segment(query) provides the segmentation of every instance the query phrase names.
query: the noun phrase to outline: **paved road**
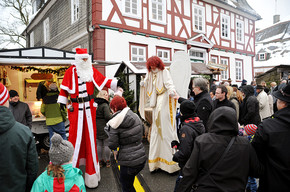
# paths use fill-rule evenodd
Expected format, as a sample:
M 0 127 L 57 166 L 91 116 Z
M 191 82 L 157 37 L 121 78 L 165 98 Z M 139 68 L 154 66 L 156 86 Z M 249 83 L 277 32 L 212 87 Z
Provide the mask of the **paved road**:
M 171 174 L 167 174 L 169 173 L 159 170 L 152 172 L 154 173 L 149 172 L 148 164 L 147 162 L 144 168 L 139 174 L 138 177 L 140 181 L 143 186 L 144 192 L 171 192 L 174 190 L 175 182 L 178 173 Z M 101 168 L 101 180 L 98 187 L 94 189 L 87 189 L 87 192 L 117 192 L 121 191 L 119 182 L 116 175 L 118 175 L 117 169 L 116 165 L 112 164 L 110 168 L 105 167 Z M 48 154 L 41 154 L 39 162 L 39 174 L 42 173 L 49 162 Z M 145 139 L 143 143 L 146 150 L 147 157 L 148 155 L 149 144 Z M 82 170 L 84 173 L 84 167 L 80 167 Z M 142 190 L 136 192 L 141 192 Z

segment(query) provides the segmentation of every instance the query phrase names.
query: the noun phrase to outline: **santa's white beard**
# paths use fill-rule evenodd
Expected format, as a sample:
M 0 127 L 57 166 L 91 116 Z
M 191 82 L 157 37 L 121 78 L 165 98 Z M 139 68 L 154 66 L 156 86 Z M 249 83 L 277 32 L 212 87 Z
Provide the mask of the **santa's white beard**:
M 89 57 L 87 61 L 85 61 L 81 59 L 76 59 L 75 65 L 77 70 L 77 73 L 80 78 L 83 82 L 87 82 L 92 81 L 93 77 L 93 72 L 91 59 Z

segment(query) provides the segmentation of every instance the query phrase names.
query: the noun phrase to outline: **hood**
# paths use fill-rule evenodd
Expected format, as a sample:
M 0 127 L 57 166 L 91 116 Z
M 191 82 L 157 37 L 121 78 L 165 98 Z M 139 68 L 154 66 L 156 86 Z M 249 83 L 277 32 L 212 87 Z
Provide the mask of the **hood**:
M 217 133 L 229 135 L 237 135 L 238 133 L 238 123 L 237 119 L 236 112 L 233 108 L 225 106 L 224 106 L 216 109 L 212 112 L 208 120 L 207 126 L 208 128 L 208 132 L 213 133 Z
M 244 94 L 245 92 L 246 97 L 248 97 L 254 95 L 254 90 L 253 86 L 249 85 L 244 85 L 246 86 L 242 86 L 241 90 Z
M 13 115 L 10 110 L 6 107 L 4 106 L 0 106 L 0 134 L 4 133 L 5 132 L 14 126 L 16 122 Z
M 194 118 L 189 118 L 185 120 L 184 121 L 182 124 L 185 125 L 185 124 L 193 129 L 200 135 L 204 133 L 205 133 L 205 128 L 202 121 L 199 117 L 192 117 Z
M 109 103 L 106 99 L 100 98 L 95 98 L 95 102 L 99 105 L 100 105 L 104 103 L 110 104 Z
M 117 112 L 117 114 L 109 121 L 108 121 L 107 125 L 108 125 L 114 129 L 116 129 L 120 126 L 124 119 L 127 113 L 130 109 L 131 108 L 127 107 L 122 110 L 123 111 Z
M 275 119 L 279 119 L 279 120 L 288 124 L 288 125 L 290 124 L 290 120 L 289 116 L 290 112 L 290 106 L 287 107 L 282 109 L 276 112 L 273 116 Z

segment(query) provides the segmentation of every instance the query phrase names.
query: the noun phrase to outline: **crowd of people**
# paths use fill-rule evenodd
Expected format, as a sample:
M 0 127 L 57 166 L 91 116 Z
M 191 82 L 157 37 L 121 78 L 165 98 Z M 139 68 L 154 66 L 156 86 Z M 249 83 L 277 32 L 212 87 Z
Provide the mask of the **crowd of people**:
M 151 135 L 149 143 L 149 157 L 146 157 L 145 150 L 142 141 L 144 134 L 144 127 L 140 117 L 128 107 L 125 99 L 122 95 L 122 81 L 108 80 L 92 67 L 89 57 L 85 50 L 78 50 L 75 63 L 66 73 L 59 91 L 55 83 L 49 82 L 37 91 L 37 98 L 42 100 L 41 112 L 46 116 L 46 124 L 49 129 L 50 140 L 51 144 L 49 151 L 50 162 L 45 171 L 38 177 L 38 157 L 34 139 L 30 130 L 32 121 L 28 105 L 20 101 L 17 91 L 13 90 L 8 91 L 6 87 L 0 83 L 0 146 L 1 151 L 0 166 L 0 191 L 54 191 L 58 189 L 65 191 L 86 191 L 86 187 L 93 188 L 97 187 L 100 180 L 100 167 L 111 167 L 110 156 L 114 156 L 120 166 L 120 182 L 122 186 L 122 191 L 129 192 L 135 191 L 133 184 L 136 175 L 144 168 L 147 160 L 150 173 L 160 169 L 166 172 L 171 173 L 179 171 L 173 191 L 177 192 L 210 191 L 290 191 L 290 154 L 288 150 L 290 143 L 290 84 L 283 79 L 278 87 L 273 81 L 268 88 L 265 82 L 260 82 L 257 86 L 254 80 L 249 86 L 245 79 L 240 87 L 227 82 L 217 85 L 215 79 L 211 85 L 207 79 L 200 77 L 191 80 L 187 99 L 178 95 L 169 72 L 160 58 L 154 56 L 148 59 L 146 64 L 148 71 L 145 77 L 140 81 L 140 101 L 139 108 L 140 116 L 144 118 L 145 108 L 149 106 L 152 110 L 152 122 Z M 70 123 L 69 142 L 63 128 L 67 110 Z M 110 88 L 116 92 L 110 102 L 108 93 L 103 87 Z M 79 167 L 83 162 L 86 166 L 86 172 L 84 176 Z M 177 102 L 179 103 L 180 116 L 175 117 Z M 94 87 L 100 89 L 96 99 L 93 95 Z M 259 178 L 258 184 L 255 178 Z

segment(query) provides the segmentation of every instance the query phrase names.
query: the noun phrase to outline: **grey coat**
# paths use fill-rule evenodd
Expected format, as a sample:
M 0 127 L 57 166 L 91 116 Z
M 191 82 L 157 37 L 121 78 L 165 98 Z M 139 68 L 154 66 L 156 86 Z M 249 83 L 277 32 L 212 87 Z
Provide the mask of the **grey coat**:
M 119 147 L 118 157 L 117 157 L 119 165 L 133 167 L 142 164 L 146 161 L 145 149 L 142 143 L 143 129 L 142 123 L 139 117 L 127 107 L 120 111 L 115 114 L 112 119 L 108 122 L 109 128 L 109 149 L 115 150 Z
M 28 104 L 20 101 L 15 105 L 13 106 L 10 102 L 9 107 L 16 121 L 23 124 L 24 125 L 28 126 L 31 130 L 32 124 L 32 115 L 29 107 Z

